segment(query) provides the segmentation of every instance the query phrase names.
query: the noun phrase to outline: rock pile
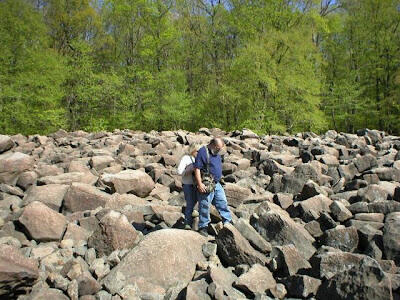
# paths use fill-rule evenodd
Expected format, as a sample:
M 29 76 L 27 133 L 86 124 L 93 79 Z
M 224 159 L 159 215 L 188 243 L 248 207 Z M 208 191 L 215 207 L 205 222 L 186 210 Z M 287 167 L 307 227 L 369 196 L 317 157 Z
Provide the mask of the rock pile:
M 202 128 L 197 133 L 163 131 L 146 133 L 127 130 L 91 133 L 80 131 L 68 133 L 62 130 L 48 136 L 0 135 L 0 297 L 25 300 L 48 299 L 116 300 L 121 299 L 310 299 L 400 299 L 400 138 L 377 131 L 365 129 L 352 134 L 329 131 L 320 136 L 309 132 L 290 136 L 259 136 L 247 129 L 231 132 Z M 210 236 L 206 239 L 194 231 L 182 230 L 184 203 L 181 180 L 175 169 L 190 142 L 205 144 L 215 135 L 222 136 L 226 144 L 223 160 L 224 186 L 234 223 L 222 226 L 221 219 L 215 209 L 211 210 Z

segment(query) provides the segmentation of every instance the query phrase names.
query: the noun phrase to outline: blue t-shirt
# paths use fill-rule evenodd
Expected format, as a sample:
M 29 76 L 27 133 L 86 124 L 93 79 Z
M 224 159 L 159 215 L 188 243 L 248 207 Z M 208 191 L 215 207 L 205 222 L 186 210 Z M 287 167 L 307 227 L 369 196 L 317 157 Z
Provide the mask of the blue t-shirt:
M 222 176 L 222 166 L 221 157 L 219 154 L 213 155 L 206 145 L 205 147 L 200 148 L 196 157 L 194 167 L 201 170 L 201 171 L 205 172 L 207 168 L 207 156 L 206 151 L 208 151 L 209 155 L 209 170 L 212 175 L 213 175 L 214 179 L 216 182 L 220 181 L 220 180 Z

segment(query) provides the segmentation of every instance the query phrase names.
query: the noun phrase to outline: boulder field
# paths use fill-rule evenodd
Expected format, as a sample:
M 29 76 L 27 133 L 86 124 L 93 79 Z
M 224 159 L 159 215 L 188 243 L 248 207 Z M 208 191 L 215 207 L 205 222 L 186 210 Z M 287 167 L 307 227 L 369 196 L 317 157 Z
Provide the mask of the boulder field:
M 162 299 L 360 299 L 400 299 L 400 138 L 377 130 L 361 129 L 355 134 L 339 133 L 331 130 L 322 135 L 306 132 L 290 136 L 258 135 L 246 129 L 227 132 L 217 129 L 202 128 L 196 133 L 184 131 L 141 132 L 128 130 L 88 133 L 83 131 L 69 132 L 61 130 L 47 136 L 0 135 L 0 298 L 25 300 L 52 299 L 112 300 L 127 299 L 157 300 Z M 185 205 L 180 177 L 177 173 L 177 165 L 191 143 L 207 144 L 213 136 L 221 136 L 227 145 L 223 151 L 223 184 L 234 223 L 223 226 L 218 212 L 212 207 L 208 238 L 195 232 L 198 219 L 194 218 L 193 230 L 183 230 L 183 213 Z

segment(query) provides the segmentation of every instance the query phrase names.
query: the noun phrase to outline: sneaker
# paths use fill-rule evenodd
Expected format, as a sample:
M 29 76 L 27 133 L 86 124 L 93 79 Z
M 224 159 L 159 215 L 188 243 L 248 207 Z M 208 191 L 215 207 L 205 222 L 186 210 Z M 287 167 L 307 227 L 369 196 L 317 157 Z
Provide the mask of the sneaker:
M 185 230 L 191 230 L 192 229 L 190 225 L 188 224 L 187 223 L 184 227 Z
M 193 218 L 198 217 L 199 217 L 199 214 L 197 210 L 193 210 L 192 215 Z
M 202 228 L 198 230 L 199 234 L 205 237 L 209 237 L 208 236 L 207 228 Z

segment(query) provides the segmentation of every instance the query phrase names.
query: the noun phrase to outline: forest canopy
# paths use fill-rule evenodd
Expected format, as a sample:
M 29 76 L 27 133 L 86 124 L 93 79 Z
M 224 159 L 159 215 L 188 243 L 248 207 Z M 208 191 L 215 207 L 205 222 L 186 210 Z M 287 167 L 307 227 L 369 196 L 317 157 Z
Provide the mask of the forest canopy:
M 141 130 L 169 130 L 184 129 L 194 131 L 201 127 L 217 127 L 228 130 L 246 127 L 263 134 L 309 131 L 320 132 L 330 129 L 352 132 L 365 127 L 378 129 L 400 135 L 400 0 L 115 0 L 0 0 L 0 134 L 47 134 L 58 129 L 95 131 L 127 128 Z

